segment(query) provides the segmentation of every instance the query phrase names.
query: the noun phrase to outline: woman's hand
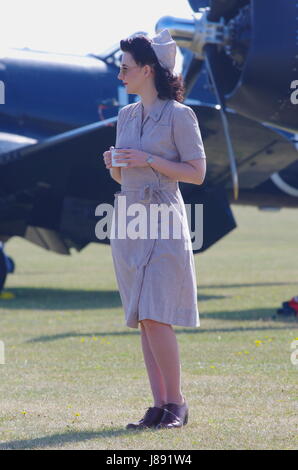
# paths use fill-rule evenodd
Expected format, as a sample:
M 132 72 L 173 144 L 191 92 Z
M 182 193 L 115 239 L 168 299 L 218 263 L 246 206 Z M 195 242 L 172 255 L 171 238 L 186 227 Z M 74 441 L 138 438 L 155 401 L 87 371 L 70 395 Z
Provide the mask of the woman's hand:
M 146 167 L 150 165 L 146 162 L 146 160 L 149 155 L 147 152 L 145 152 L 135 149 L 130 149 L 121 149 L 121 155 L 123 152 L 123 155 L 115 156 L 114 158 L 120 163 L 127 163 L 127 166 L 120 167 L 123 169 L 131 168 L 136 167 Z
M 112 162 L 111 149 L 115 148 L 112 146 L 111 146 L 109 151 L 105 151 L 103 154 L 104 162 L 106 166 L 107 169 L 113 168 L 112 166 Z

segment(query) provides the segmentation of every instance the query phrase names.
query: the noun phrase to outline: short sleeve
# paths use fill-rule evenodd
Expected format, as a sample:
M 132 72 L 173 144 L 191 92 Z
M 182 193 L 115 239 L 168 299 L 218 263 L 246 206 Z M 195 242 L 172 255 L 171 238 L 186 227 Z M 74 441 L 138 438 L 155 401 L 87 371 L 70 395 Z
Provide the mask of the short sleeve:
M 116 128 L 116 137 L 115 148 L 119 147 L 119 139 L 121 128 L 123 124 L 123 108 L 119 110 L 118 114 L 118 118 Z
M 185 161 L 203 158 L 206 158 L 204 147 L 197 118 L 193 110 L 189 107 L 185 106 L 185 107 L 176 108 L 174 111 L 173 122 L 173 136 L 175 144 L 179 153 L 180 159 L 181 161 Z

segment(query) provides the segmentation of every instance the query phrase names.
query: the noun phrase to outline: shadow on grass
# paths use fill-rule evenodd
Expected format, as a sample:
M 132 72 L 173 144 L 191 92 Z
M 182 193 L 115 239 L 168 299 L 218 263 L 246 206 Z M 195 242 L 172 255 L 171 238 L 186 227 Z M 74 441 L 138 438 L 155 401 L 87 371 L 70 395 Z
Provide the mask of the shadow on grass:
M 25 287 L 23 288 L 16 288 L 5 290 L 5 292 L 12 292 L 16 297 L 12 299 L 0 299 L 0 308 L 11 309 L 30 309 L 53 310 L 75 310 L 90 309 L 117 308 L 122 306 L 121 299 L 118 290 L 111 291 L 70 289 L 44 288 Z M 216 299 L 223 299 L 230 296 L 218 295 L 199 295 L 198 298 L 201 301 Z
M 203 284 L 202 283 L 197 287 L 201 289 L 204 288 L 228 288 L 257 287 L 266 287 L 282 285 L 295 285 L 297 291 L 298 287 L 298 283 L 296 282 L 256 282 L 254 283 L 246 283 L 238 284 L 240 283 L 230 284 L 213 284 L 211 285 Z
M 234 327 L 204 328 L 200 327 L 196 328 L 188 327 L 186 328 L 174 325 L 175 333 L 180 334 L 191 334 L 216 333 L 252 331 L 281 330 L 291 328 L 298 328 L 298 319 L 294 317 L 281 317 L 272 318 L 273 311 L 270 309 L 262 309 L 252 310 L 234 311 L 228 311 L 206 314 L 200 314 L 200 319 L 214 319 L 234 321 L 258 321 L 259 325 L 247 326 L 243 325 Z M 114 336 L 123 336 L 140 335 L 140 329 L 133 329 L 129 328 L 128 330 L 114 331 L 97 331 L 88 333 L 72 332 L 72 331 L 59 334 L 36 337 L 26 341 L 28 343 L 53 341 L 70 338 L 80 338 Z
M 117 290 L 110 291 L 96 290 L 69 289 L 29 287 L 6 289 L 5 292 L 12 292 L 16 297 L 12 299 L 0 299 L 0 307 L 14 309 L 32 309 L 53 310 L 64 310 L 75 309 L 73 310 L 88 309 L 117 308 L 122 305 L 120 296 Z
M 114 308 L 122 307 L 121 299 L 118 290 L 109 291 L 95 290 L 69 289 L 30 287 L 21 287 L 17 288 L 5 289 L 5 292 L 14 294 L 16 298 L 10 299 L 0 299 L 0 308 L 11 309 L 30 309 L 53 310 L 71 310 Z M 209 285 L 199 284 L 197 287 L 199 292 L 198 297 L 198 301 L 206 301 L 214 299 L 224 299 L 232 297 L 232 295 L 207 295 L 201 294 L 202 289 L 217 288 L 228 288 L 258 287 L 284 285 L 293 285 L 297 286 L 297 282 L 267 282 L 269 283 L 259 282 L 261 283 L 227 284 L 215 284 Z M 223 313 L 220 313 L 220 318 L 223 318 Z M 233 312 L 233 319 L 235 317 Z
M 67 432 L 63 434 L 56 434 L 33 439 L 15 440 L 9 441 L 5 443 L 2 442 L 0 445 L 0 450 L 19 449 L 30 449 L 54 446 L 61 446 L 68 443 L 75 442 L 79 442 L 99 438 L 106 438 L 117 437 L 123 435 L 139 433 L 144 432 L 157 432 L 159 431 L 150 429 L 140 430 L 127 430 L 122 428 L 120 429 L 109 429 L 101 431 Z
M 253 308 L 255 309 L 237 310 L 227 310 L 216 312 L 204 313 L 200 313 L 200 319 L 214 319 L 234 321 L 281 321 L 288 320 L 288 318 L 282 317 L 281 319 L 280 315 L 276 315 L 276 309 L 270 308 Z

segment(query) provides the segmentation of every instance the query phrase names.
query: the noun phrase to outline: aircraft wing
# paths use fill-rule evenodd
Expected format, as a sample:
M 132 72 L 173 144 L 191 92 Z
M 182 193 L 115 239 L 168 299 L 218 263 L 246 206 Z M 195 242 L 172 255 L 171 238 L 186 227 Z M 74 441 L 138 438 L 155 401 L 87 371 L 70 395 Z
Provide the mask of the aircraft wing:
M 88 217 L 94 217 L 94 210 L 95 206 L 102 202 L 113 203 L 113 193 L 118 189 L 118 184 L 110 178 L 103 161 L 102 155 L 115 141 L 117 116 L 68 131 L 41 141 L 36 140 L 3 132 L 0 147 L 0 240 L 5 241 L 16 234 L 45 248 L 64 254 L 69 254 L 69 250 L 72 246 L 79 250 L 88 244 L 95 237 L 94 233 L 87 233 L 85 226 L 77 227 L 77 231 L 68 230 L 66 221 L 69 216 L 69 210 L 83 211 L 86 217 L 86 207 L 90 210 Z M 78 201 L 77 210 L 69 201 Z M 77 214 L 79 220 L 81 214 Z
M 0 163 L 1 161 L 1 155 L 13 150 L 29 145 L 32 145 L 37 143 L 37 139 L 30 138 L 22 135 L 18 135 L 16 134 L 3 131 L 0 130 Z

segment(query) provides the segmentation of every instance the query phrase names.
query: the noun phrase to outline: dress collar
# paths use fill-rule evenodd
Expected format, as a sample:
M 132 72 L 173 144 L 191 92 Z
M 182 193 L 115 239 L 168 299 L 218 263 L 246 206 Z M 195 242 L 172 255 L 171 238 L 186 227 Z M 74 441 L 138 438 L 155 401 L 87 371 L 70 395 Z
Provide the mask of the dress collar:
M 158 121 L 165 106 L 165 105 L 171 100 L 167 99 L 164 100 L 157 97 L 155 101 L 151 107 L 149 113 L 148 111 L 148 116 L 150 116 L 154 121 Z M 142 119 L 142 108 L 143 106 L 141 100 L 136 103 L 136 104 L 131 114 L 131 119 L 137 116 L 139 116 L 141 121 Z

